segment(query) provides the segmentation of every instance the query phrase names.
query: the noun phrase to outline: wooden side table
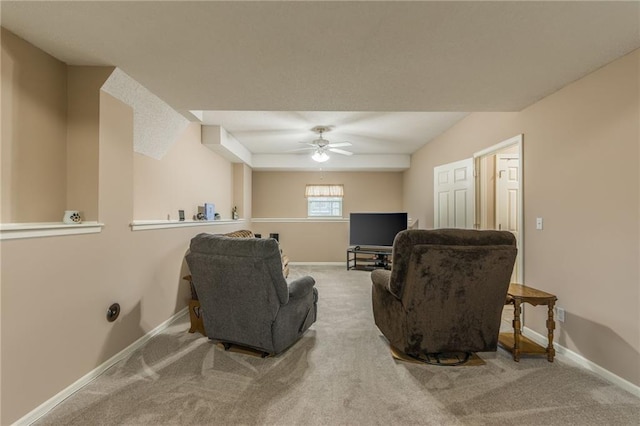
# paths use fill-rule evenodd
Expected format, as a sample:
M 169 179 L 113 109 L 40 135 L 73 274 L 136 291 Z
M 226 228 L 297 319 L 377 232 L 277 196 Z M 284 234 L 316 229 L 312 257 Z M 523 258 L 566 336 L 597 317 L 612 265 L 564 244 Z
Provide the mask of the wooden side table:
M 193 286 L 191 274 L 182 278 L 190 283 L 191 289 L 192 298 L 189 302 L 190 327 L 189 332 L 190 333 L 198 332 L 205 336 L 206 334 L 202 317 L 201 307 Z
M 514 361 L 519 362 L 521 354 L 546 354 L 549 362 L 553 362 L 555 354 L 555 350 L 553 346 L 553 341 L 555 325 L 553 309 L 557 298 L 555 295 L 539 290 L 519 284 L 511 283 L 508 290 L 506 304 L 514 304 L 513 333 L 507 332 L 500 333 L 499 338 L 499 343 L 506 349 L 512 353 Z M 528 338 L 522 335 L 521 326 L 521 304 L 525 302 L 534 306 L 541 305 L 546 305 L 548 308 L 548 318 L 546 324 L 548 331 L 548 344 L 546 348 L 539 345 Z

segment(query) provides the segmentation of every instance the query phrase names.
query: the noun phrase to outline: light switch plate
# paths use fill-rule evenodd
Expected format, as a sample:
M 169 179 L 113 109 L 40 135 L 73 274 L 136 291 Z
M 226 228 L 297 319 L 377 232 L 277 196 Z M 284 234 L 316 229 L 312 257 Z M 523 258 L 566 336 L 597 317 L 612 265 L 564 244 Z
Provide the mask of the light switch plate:
M 537 218 L 536 219 L 536 229 L 538 230 L 542 230 L 543 228 L 543 218 L 539 217 Z

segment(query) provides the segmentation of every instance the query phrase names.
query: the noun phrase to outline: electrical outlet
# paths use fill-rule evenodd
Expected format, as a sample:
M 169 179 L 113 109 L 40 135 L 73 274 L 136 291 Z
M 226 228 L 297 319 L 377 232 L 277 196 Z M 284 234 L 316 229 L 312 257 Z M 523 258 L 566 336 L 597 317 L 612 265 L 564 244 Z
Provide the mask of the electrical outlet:
M 555 317 L 558 322 L 564 323 L 565 321 L 565 309 L 560 307 L 555 307 Z

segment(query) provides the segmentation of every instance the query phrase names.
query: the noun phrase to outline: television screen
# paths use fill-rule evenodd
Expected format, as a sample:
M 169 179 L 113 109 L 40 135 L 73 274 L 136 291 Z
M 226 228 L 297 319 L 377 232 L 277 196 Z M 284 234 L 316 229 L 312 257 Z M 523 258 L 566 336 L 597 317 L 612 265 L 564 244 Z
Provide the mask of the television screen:
M 405 212 L 401 213 L 350 213 L 350 246 L 372 247 L 385 246 L 392 246 L 395 237 L 398 232 L 407 229 L 408 214 Z

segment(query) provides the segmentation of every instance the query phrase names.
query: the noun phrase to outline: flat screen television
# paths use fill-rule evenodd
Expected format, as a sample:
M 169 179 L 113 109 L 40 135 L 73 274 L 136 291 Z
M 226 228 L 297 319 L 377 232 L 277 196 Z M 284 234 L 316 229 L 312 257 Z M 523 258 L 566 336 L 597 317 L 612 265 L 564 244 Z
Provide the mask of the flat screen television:
M 349 240 L 351 246 L 372 247 L 391 247 L 397 233 L 407 229 L 408 215 L 405 211 L 397 213 L 350 213 Z

